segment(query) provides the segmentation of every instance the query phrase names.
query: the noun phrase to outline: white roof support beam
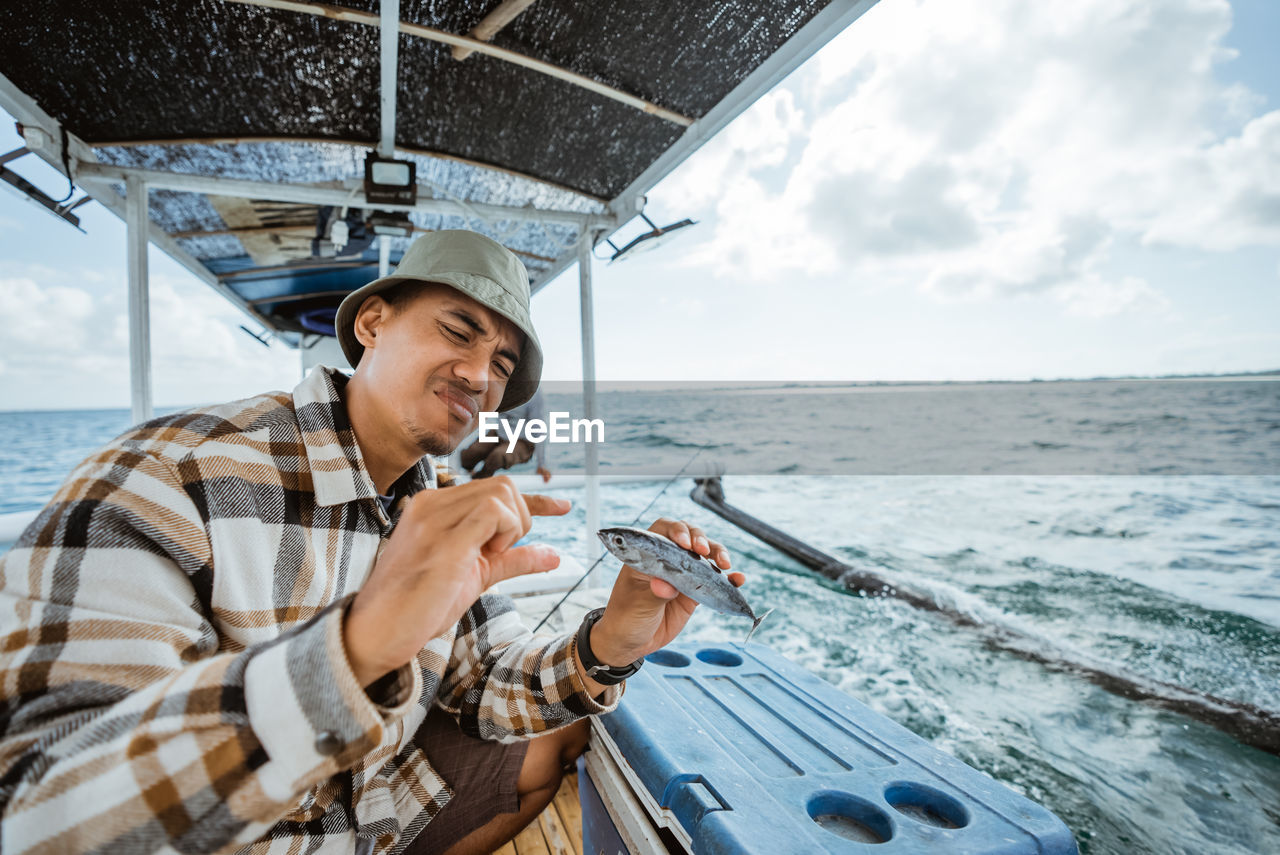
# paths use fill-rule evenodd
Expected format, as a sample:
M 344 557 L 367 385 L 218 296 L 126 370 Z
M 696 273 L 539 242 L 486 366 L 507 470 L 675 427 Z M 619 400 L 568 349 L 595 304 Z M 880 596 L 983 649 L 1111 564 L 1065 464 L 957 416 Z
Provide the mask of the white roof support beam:
M 620 211 L 617 199 L 626 202 L 647 193 L 660 181 L 738 116 L 876 4 L 877 0 L 833 0 L 752 72 L 705 115 L 691 124 L 678 141 L 666 151 L 625 189 L 619 193 L 611 207 L 619 214 L 619 227 L 635 215 Z M 564 260 L 565 266 L 572 262 L 572 256 L 567 253 Z
M 199 280 L 212 288 L 235 305 L 239 306 L 250 319 L 264 326 L 269 326 L 267 320 L 247 307 L 239 296 L 222 282 L 199 261 L 184 249 L 169 235 L 154 223 L 148 223 L 148 230 L 151 243 L 168 255 Z M 93 198 L 122 220 L 127 221 L 126 203 L 109 183 L 102 183 L 90 177 L 78 176 L 80 185 L 90 191 Z
M 688 127 L 694 123 L 693 119 L 587 77 L 569 71 L 558 66 L 474 39 L 403 21 L 399 23 L 399 32 L 455 47 L 460 47 L 529 69 L 579 87 L 681 126 Z M 380 17 L 372 13 L 327 4 L 294 0 L 223 0 L 227 2 L 319 16 L 337 20 L 372 26 L 380 26 Z
M 5 75 L 0 75 L 0 106 L 26 129 L 26 142 L 31 151 L 60 173 L 65 175 L 60 152 L 60 125 L 33 100 L 16 86 Z M 73 134 L 68 134 L 68 146 L 72 167 L 72 178 L 97 201 L 123 221 L 128 221 L 125 201 L 113 187 L 95 183 L 91 176 L 82 175 L 82 170 L 96 164 L 96 157 L 92 148 Z M 200 280 L 236 305 L 257 323 L 267 325 L 265 319 L 255 313 L 201 263 L 153 223 L 147 223 L 151 242 Z
M 344 206 L 352 205 L 367 206 L 359 194 L 364 182 L 350 179 L 341 187 L 276 183 L 122 167 L 96 163 L 80 163 L 75 170 L 80 177 L 90 181 L 119 183 L 131 176 L 137 176 L 152 188 L 304 204 Z M 388 211 L 418 212 L 456 216 L 476 216 L 489 221 L 537 221 L 581 227 L 609 228 L 615 225 L 611 216 L 524 207 L 519 208 L 488 204 L 429 198 L 432 189 L 426 186 L 419 186 L 419 202 L 414 206 L 381 204 L 372 207 Z
M 609 204 L 618 224 L 601 236 L 607 236 L 633 218 L 643 207 L 643 197 L 659 182 L 751 105 L 876 4 L 877 0 L 833 0 L 737 86 L 708 113 L 689 127 L 680 139 L 639 176 Z M 534 293 L 546 286 L 576 261 L 577 252 L 571 249 L 560 256 L 534 287 Z
M 368 140 L 273 136 L 248 136 L 226 137 L 210 136 L 200 137 L 135 140 L 103 141 L 91 143 L 94 149 L 119 147 L 130 148 L 146 146 L 215 145 L 231 145 L 277 143 L 285 144 L 308 143 L 331 145 L 347 145 L 355 147 L 368 147 Z M 399 145 L 395 149 L 402 154 L 411 154 L 461 164 L 490 172 L 499 173 L 517 178 L 523 181 L 533 182 L 604 205 L 608 204 L 608 200 L 531 174 L 446 153 Z
M 385 158 L 393 158 L 395 152 L 397 92 L 399 0 L 380 0 L 380 61 L 381 77 L 380 86 L 381 130 L 378 154 Z
M 488 42 L 508 24 L 537 0 L 503 0 L 503 2 L 484 17 L 467 36 L 480 41 Z M 465 60 L 473 53 L 472 49 L 455 46 L 452 50 L 453 59 L 458 61 Z
M 583 228 L 577 247 L 579 271 L 581 356 L 582 362 L 584 419 L 591 420 L 597 418 L 596 377 L 592 276 L 593 248 L 591 231 Z M 586 527 L 588 532 L 598 531 L 600 525 L 600 487 L 598 449 L 596 442 L 584 442 L 584 474 Z M 586 567 L 593 567 L 599 557 L 602 547 L 598 538 L 587 537 Z M 600 574 L 592 569 L 587 587 L 600 587 Z
M 149 275 L 148 266 L 149 234 L 148 189 L 146 184 L 134 175 L 126 180 L 126 210 L 129 332 L 132 420 L 134 425 L 149 420 L 153 417 L 151 346 L 149 311 Z
M 391 240 L 390 236 L 382 234 L 379 238 L 379 278 L 385 277 L 390 273 Z
M 24 127 L 24 140 L 28 149 L 39 156 L 61 173 L 65 175 L 61 160 L 60 143 L 60 124 L 40 107 L 36 102 L 4 76 L 0 74 L 0 106 Z M 91 148 L 73 135 L 68 134 L 69 155 L 73 161 L 95 161 L 96 157 Z

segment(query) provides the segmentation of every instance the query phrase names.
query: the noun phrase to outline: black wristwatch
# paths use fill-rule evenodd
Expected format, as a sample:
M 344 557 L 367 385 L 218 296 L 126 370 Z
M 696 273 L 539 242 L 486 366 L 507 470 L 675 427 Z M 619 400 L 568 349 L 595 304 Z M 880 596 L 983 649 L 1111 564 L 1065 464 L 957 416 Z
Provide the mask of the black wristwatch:
M 643 663 L 643 659 L 639 659 L 626 666 L 618 667 L 611 667 L 600 662 L 593 652 L 590 645 L 590 630 L 603 615 L 606 609 L 597 608 L 586 614 L 576 636 L 577 650 L 587 675 L 596 682 L 602 685 L 609 686 L 618 684 L 638 671 Z

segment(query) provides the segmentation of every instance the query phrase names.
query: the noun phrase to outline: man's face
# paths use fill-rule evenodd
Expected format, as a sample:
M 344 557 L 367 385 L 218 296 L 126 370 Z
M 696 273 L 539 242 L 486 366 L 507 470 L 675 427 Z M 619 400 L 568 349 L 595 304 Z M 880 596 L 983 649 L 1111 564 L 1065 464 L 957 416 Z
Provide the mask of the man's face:
M 477 412 L 496 410 L 518 360 L 523 336 L 513 324 L 483 305 L 445 285 L 433 284 L 390 305 L 378 296 L 367 298 L 356 318 L 356 335 L 366 347 L 358 367 L 371 391 L 379 422 L 393 434 L 385 440 L 411 444 L 421 453 L 440 455 L 450 452 L 477 424 Z

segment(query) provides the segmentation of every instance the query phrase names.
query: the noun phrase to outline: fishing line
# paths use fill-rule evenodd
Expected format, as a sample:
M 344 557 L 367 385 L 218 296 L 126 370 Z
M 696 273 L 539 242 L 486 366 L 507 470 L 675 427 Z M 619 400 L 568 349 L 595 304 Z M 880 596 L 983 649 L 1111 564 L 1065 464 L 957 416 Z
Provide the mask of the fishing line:
M 603 550 L 600 555 L 559 600 L 533 629 L 536 633 L 562 605 L 609 553 Z M 633 527 L 640 519 L 647 512 L 675 481 L 679 479 L 688 468 L 707 446 L 705 444 L 694 452 L 694 454 L 635 517 L 630 523 Z

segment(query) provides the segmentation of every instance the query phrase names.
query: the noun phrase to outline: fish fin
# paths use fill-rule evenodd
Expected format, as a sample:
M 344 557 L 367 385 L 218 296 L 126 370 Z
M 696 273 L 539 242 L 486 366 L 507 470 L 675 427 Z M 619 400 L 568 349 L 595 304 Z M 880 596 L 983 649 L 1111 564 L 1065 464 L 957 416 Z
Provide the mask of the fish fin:
M 753 620 L 753 625 L 746 638 L 743 643 L 744 645 L 750 642 L 752 636 L 762 623 L 776 609 L 769 609 L 768 611 Z

